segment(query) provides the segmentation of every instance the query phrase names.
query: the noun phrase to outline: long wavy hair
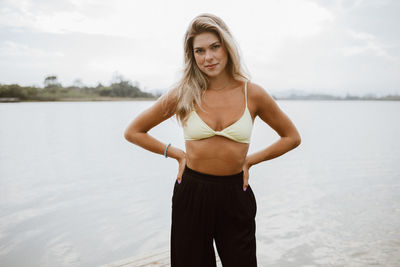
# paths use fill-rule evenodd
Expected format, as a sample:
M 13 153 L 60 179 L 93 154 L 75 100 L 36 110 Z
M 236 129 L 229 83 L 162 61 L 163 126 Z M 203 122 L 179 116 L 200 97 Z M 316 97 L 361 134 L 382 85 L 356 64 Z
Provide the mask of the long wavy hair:
M 201 95 L 209 87 L 209 81 L 206 74 L 205 74 L 199 69 L 195 60 L 193 48 L 193 41 L 195 36 L 201 33 L 208 32 L 215 33 L 222 45 L 226 49 L 228 57 L 228 61 L 226 66 L 228 74 L 234 79 L 240 81 L 245 81 L 249 79 L 247 74 L 244 71 L 241 63 L 239 51 L 235 41 L 229 29 L 222 19 L 212 14 L 201 14 L 194 18 L 189 25 L 184 37 L 184 66 L 182 78 L 177 83 L 174 87 L 176 89 L 176 103 L 174 113 L 181 124 L 184 125 L 195 103 L 201 106 Z

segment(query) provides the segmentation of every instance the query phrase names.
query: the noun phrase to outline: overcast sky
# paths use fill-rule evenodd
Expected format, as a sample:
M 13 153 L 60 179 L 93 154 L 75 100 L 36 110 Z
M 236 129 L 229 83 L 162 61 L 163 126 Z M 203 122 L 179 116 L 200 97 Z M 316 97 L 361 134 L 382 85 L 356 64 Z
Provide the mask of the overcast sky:
M 203 12 L 213 13 L 226 21 L 240 47 L 244 62 L 251 75 L 252 80 L 272 92 L 294 89 L 341 94 L 349 93 L 356 94 L 373 93 L 377 94 L 400 93 L 400 0 L 311 0 L 217 1 L 213 0 L 191 1 L 114 0 L 110 1 L 82 0 L 0 0 L 0 83 L 42 86 L 46 75 L 55 74 L 64 86 L 70 85 L 78 78 L 86 85 L 109 84 L 113 76 L 117 73 L 132 81 L 137 81 L 144 90 L 169 88 L 179 77 L 183 64 L 183 35 L 192 18 Z

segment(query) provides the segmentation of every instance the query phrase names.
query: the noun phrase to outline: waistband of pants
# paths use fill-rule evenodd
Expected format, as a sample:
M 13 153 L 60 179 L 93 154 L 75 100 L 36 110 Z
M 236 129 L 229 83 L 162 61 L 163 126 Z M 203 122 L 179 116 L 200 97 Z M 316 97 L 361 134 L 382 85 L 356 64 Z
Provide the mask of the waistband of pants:
M 203 173 L 192 169 L 185 165 L 185 169 L 184 170 L 183 175 L 187 175 L 192 178 L 203 181 L 207 182 L 220 183 L 242 183 L 243 181 L 243 171 L 240 172 L 236 174 L 228 175 L 215 175 Z

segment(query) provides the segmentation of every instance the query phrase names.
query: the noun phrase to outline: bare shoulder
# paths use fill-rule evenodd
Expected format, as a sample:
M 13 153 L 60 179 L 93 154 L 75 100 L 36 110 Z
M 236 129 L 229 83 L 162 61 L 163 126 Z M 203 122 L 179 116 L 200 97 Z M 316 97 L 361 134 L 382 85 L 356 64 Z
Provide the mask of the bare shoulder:
M 257 116 L 266 123 L 278 133 L 281 137 L 286 136 L 290 136 L 294 137 L 295 142 L 296 146 L 300 143 L 300 138 L 296 128 L 288 116 L 281 110 L 279 106 L 273 98 L 273 97 L 268 94 L 268 92 L 258 85 L 251 82 L 248 86 L 248 91 L 249 99 L 254 107 Z
M 259 115 L 258 116 L 262 113 L 266 111 L 271 107 L 271 108 L 276 104 L 274 99 L 273 98 L 264 88 L 257 84 L 249 81 L 248 85 L 247 90 L 248 88 L 248 94 L 249 104 L 255 112 L 255 115 Z
M 176 102 L 177 98 L 176 89 L 172 89 L 165 93 L 152 105 L 148 108 L 143 111 L 131 122 L 126 131 L 126 133 L 133 132 L 145 132 L 149 131 L 149 130 L 175 114 L 176 106 Z
M 178 93 L 177 88 L 172 88 L 163 94 L 157 101 L 155 105 L 160 107 L 164 112 L 167 117 L 174 115 L 176 108 L 176 107 L 178 100 Z
M 163 102 L 168 105 L 172 105 L 176 104 L 178 97 L 178 93 L 177 88 L 172 88 L 164 93 L 160 96 L 159 101 Z

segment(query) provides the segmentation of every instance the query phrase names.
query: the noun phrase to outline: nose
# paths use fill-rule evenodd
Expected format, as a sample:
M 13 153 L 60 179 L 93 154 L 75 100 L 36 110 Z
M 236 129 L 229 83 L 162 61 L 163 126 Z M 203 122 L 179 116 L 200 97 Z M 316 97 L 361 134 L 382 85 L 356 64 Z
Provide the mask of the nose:
M 206 61 L 212 61 L 213 57 L 212 50 L 211 52 L 208 48 L 205 52 L 205 57 Z

